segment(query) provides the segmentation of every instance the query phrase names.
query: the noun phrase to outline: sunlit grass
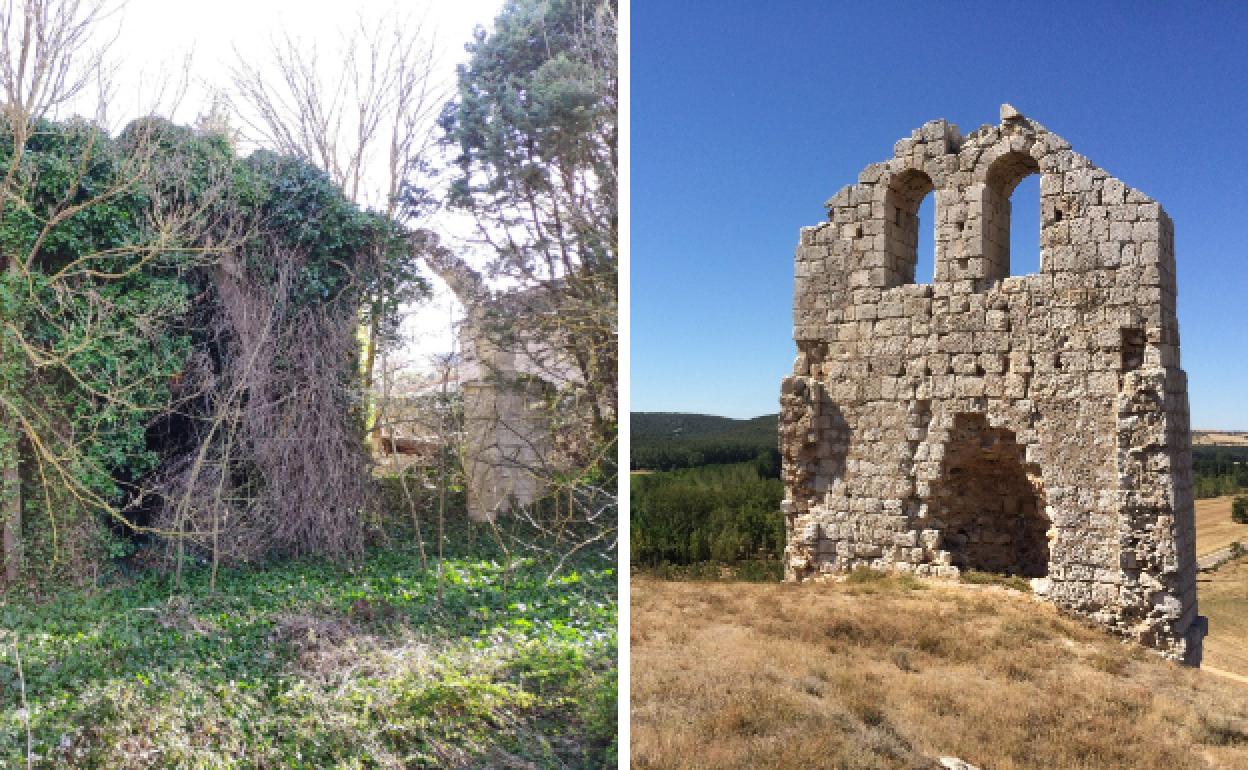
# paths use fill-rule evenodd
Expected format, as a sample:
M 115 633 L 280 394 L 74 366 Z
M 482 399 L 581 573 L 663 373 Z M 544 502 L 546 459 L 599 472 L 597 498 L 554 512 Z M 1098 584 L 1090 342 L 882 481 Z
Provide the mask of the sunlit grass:
M 586 552 L 548 583 L 550 564 L 523 556 L 509 563 L 489 540 L 461 524 L 449 532 L 440 591 L 435 563 L 422 570 L 415 549 L 403 546 L 378 551 L 353 567 L 310 561 L 288 561 L 257 568 L 222 570 L 213 594 L 206 571 L 192 571 L 181 590 L 155 573 L 94 593 L 66 593 L 41 603 L 9 597 L 0 610 L 0 766 L 25 767 L 27 742 L 14 652 L 21 652 L 35 767 L 422 767 L 489 766 L 591 767 L 614 761 L 616 648 L 615 569 L 608 557 Z
M 926 768 L 951 755 L 993 770 L 1055 769 L 1248 768 L 1248 691 L 1244 685 L 1172 664 L 1141 648 L 1068 617 L 1028 594 L 863 570 L 842 581 L 796 585 L 714 581 L 682 582 L 634 577 L 631 616 L 631 756 L 636 768 Z

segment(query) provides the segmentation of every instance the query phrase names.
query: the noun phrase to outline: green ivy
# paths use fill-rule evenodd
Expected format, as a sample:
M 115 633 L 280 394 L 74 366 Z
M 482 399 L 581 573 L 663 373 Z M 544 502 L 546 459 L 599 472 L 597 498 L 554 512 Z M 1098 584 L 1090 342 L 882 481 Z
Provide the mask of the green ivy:
M 207 271 L 216 256 L 204 248 L 247 233 L 239 251 L 250 281 L 275 285 L 277 249 L 298 255 L 296 283 L 283 299 L 295 307 L 333 302 L 360 303 L 361 293 L 386 276 L 386 268 L 407 254 L 401 230 L 382 216 L 356 207 L 325 174 L 302 160 L 261 152 L 238 159 L 224 138 L 201 134 L 156 117 L 133 122 L 116 139 L 85 121 L 40 122 L 20 149 L 9 134 L 0 134 L 0 169 L 12 169 L 6 202 L 0 213 L 0 249 L 7 267 L 0 275 L 0 398 L 21 420 L 0 420 L 0 447 L 11 447 L 21 439 L 26 552 L 57 558 L 56 538 L 75 528 L 102 533 L 101 522 L 162 459 L 148 438 L 148 426 L 171 406 L 171 382 L 183 371 L 192 348 L 207 343 L 193 321 L 194 307 L 214 287 Z M 61 469 L 41 466 L 33 438 L 66 461 Z M 187 211 L 197 212 L 191 227 L 171 232 L 159 224 Z M 26 559 L 30 570 L 42 569 L 43 557 Z M 110 551 L 108 538 L 91 537 L 103 544 L 101 553 Z M 343 361 L 344 378 L 351 376 L 352 362 Z

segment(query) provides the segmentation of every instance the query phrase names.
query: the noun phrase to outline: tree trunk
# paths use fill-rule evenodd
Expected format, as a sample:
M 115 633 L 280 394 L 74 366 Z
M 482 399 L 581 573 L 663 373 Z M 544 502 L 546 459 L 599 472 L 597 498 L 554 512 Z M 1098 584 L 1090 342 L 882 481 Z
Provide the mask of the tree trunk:
M 22 551 L 21 533 L 22 525 L 22 511 L 20 465 L 20 444 L 21 432 L 15 415 L 11 414 L 9 409 L 0 408 L 0 487 L 0 516 L 2 532 L 2 542 L 5 582 L 10 585 L 16 582 L 20 574 Z M 18 360 L 22 353 L 9 343 L 7 337 L 0 345 L 0 358 Z M 0 382 L 0 386 L 12 393 L 23 384 L 21 375 L 10 374 L 11 380 Z M 16 257 L 10 256 L 5 269 L 9 277 L 19 277 L 22 269 Z
M 377 299 L 373 303 L 367 337 L 365 343 L 366 347 L 362 370 L 364 394 L 368 408 L 369 437 L 375 451 L 380 452 L 381 446 L 381 434 L 377 410 L 376 399 L 373 393 L 373 386 L 375 379 L 375 370 L 380 321 L 379 316 L 383 304 L 381 300 Z
M 11 585 L 18 580 L 21 566 L 21 523 L 22 513 L 19 462 L 18 440 L 16 434 L 10 434 L 3 439 L 3 446 L 0 446 L 0 464 L 3 468 L 2 486 L 0 486 L 0 514 L 3 518 L 3 553 L 5 582 Z

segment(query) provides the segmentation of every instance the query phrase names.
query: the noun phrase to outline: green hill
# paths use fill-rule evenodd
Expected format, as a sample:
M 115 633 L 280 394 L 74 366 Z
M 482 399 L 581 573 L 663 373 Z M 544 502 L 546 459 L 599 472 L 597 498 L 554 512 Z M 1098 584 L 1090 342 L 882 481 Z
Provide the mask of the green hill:
M 773 455 L 777 450 L 777 415 L 773 414 L 747 419 L 738 419 L 702 414 L 658 412 L 633 412 L 631 416 L 631 465 L 632 469 L 667 470 L 713 464 L 735 463 L 754 459 L 761 454 Z
M 767 441 L 774 445 L 776 440 L 778 414 L 773 414 L 747 419 L 737 419 L 712 415 L 665 412 L 632 412 L 630 432 L 633 440 L 644 439 L 662 439 L 675 440 L 713 437 Z

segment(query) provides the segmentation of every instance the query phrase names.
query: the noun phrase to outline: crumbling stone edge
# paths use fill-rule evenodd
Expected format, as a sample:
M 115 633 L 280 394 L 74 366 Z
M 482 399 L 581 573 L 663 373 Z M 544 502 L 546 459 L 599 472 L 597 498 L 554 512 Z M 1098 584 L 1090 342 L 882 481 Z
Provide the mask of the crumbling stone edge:
M 1029 576 L 1036 593 L 1059 607 L 1188 664 L 1198 665 L 1208 622 L 1197 614 L 1194 513 L 1187 381 L 1179 362 L 1173 223 L 1157 202 L 1099 169 L 1042 125 L 1003 104 L 999 122 L 965 135 L 944 120 L 931 121 L 894 145 L 892 158 L 870 166 L 827 202 L 828 222 L 802 229 L 795 264 L 794 337 L 798 351 L 792 374 L 782 381 L 779 428 L 785 486 L 786 578 L 794 581 L 868 568 L 954 578 L 966 567 Z M 1040 175 L 1041 265 L 1038 275 L 1010 276 L 1010 194 L 1031 173 Z M 928 194 L 935 194 L 935 275 L 931 283 L 915 283 L 919 205 Z

